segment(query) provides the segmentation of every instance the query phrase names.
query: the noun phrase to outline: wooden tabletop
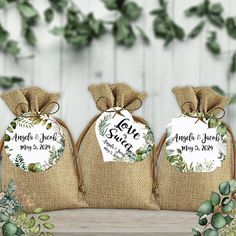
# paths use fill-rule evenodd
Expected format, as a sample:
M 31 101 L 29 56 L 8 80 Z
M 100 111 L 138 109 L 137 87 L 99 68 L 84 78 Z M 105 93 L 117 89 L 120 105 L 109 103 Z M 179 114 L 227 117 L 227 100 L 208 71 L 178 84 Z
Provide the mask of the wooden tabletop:
M 107 235 L 112 236 L 124 235 L 147 236 L 166 236 L 170 235 L 175 236 L 184 236 L 191 235 L 191 229 L 197 225 L 197 218 L 196 214 L 192 212 L 162 211 L 138 210 L 129 210 L 123 209 L 119 210 L 113 209 L 79 209 L 75 210 L 68 210 L 53 212 L 50 213 L 52 222 L 57 226 L 54 230 L 55 235 L 65 236 L 63 235 L 77 235 L 90 236 L 94 235 L 99 236 Z

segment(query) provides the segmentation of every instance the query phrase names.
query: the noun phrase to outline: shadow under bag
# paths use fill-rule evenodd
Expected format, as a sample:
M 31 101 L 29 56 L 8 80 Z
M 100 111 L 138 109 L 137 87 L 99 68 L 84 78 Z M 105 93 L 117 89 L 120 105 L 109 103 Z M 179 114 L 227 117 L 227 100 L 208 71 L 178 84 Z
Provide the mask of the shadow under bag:
M 196 211 L 201 203 L 209 198 L 212 191 L 218 191 L 218 185 L 222 182 L 227 181 L 231 179 L 235 179 L 235 151 L 233 134 L 229 126 L 223 122 L 227 129 L 227 133 L 226 156 L 224 162 L 212 172 L 180 172 L 167 160 L 166 147 L 166 141 L 167 133 L 165 133 L 156 149 L 156 157 L 158 159 L 158 166 L 157 170 L 158 174 L 158 187 L 160 207 L 162 209 L 189 211 Z M 208 87 L 177 87 L 172 90 L 176 97 L 177 101 L 181 108 L 183 114 L 187 114 L 189 112 L 200 112 L 204 114 L 212 114 L 217 116 L 229 102 L 230 98 L 218 95 L 215 91 Z
M 87 126 L 81 135 L 77 143 L 77 147 L 79 154 L 79 163 L 81 179 L 82 180 L 84 197 L 90 207 L 95 208 L 127 208 L 150 209 L 159 209 L 158 204 L 153 192 L 155 192 L 155 178 L 153 175 L 153 165 L 154 153 L 153 149 L 150 157 L 138 162 L 133 163 L 117 162 L 104 162 L 101 150 L 95 132 L 95 124 L 100 114 L 93 119 Z M 96 103 L 98 109 L 103 112 L 111 108 L 118 107 L 128 110 L 131 113 L 139 108 L 145 97 L 145 93 L 137 93 L 128 86 L 124 84 L 101 84 L 89 86 L 89 89 Z M 134 120 L 141 123 L 146 124 L 144 120 L 133 115 Z
M 3 175 L 2 182 L 5 187 L 12 179 L 15 183 L 17 188 L 15 193 L 18 195 L 20 191 L 24 196 L 28 196 L 30 203 L 21 199 L 21 202 L 24 208 L 28 212 L 32 212 L 35 208 L 42 207 L 46 211 L 74 208 L 87 207 L 87 205 L 83 199 L 79 191 L 79 186 L 77 170 L 76 157 L 74 150 L 75 150 L 75 145 L 69 130 L 63 121 L 56 119 L 59 124 L 63 129 L 65 137 L 65 146 L 64 151 L 59 161 L 49 169 L 43 172 L 36 173 L 28 171 L 24 171 L 16 167 L 10 160 L 3 146 L 3 141 L 0 146 L 2 158 Z M 58 94 L 54 94 L 48 93 L 36 87 L 31 87 L 33 88 L 21 89 L 3 93 L 1 96 L 13 113 L 17 116 L 30 112 L 38 112 L 41 114 L 49 114 L 53 108 L 53 103 L 55 104 L 59 96 Z

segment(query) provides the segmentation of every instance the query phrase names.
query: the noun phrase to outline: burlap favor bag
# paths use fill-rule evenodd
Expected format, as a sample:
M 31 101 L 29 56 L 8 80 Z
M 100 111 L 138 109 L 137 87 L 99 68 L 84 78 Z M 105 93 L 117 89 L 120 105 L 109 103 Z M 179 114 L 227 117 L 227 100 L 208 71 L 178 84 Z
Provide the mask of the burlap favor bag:
M 77 147 L 79 154 L 79 165 L 81 170 L 80 174 L 83 182 L 83 191 L 86 202 L 93 208 L 129 208 L 152 209 L 159 209 L 158 205 L 153 193 L 155 190 L 155 178 L 153 175 L 153 155 L 146 159 L 135 163 L 113 162 L 104 162 L 101 150 L 95 132 L 95 122 L 101 114 L 92 119 L 81 135 L 77 143 Z M 102 84 L 89 86 L 89 89 L 94 99 L 98 109 L 103 112 L 110 108 L 119 107 L 127 110 L 132 113 L 140 107 L 145 97 L 145 94 L 136 92 L 125 84 Z M 133 115 L 134 120 L 141 123 L 146 124 L 144 120 Z
M 200 203 L 209 198 L 212 191 L 217 191 L 219 183 L 235 178 L 234 161 L 232 157 L 232 150 L 234 150 L 233 135 L 229 127 L 224 123 L 227 128 L 226 158 L 220 167 L 216 168 L 213 172 L 180 172 L 167 160 L 166 145 L 166 138 L 167 133 L 165 133 L 156 149 L 156 156 L 158 159 L 162 152 L 161 159 L 159 160 L 157 169 L 158 175 L 158 186 L 160 205 L 160 209 L 191 211 L 196 211 Z M 177 87 L 172 90 L 176 97 L 177 101 L 181 108 L 183 114 L 187 114 L 190 112 L 201 112 L 205 114 L 219 116 L 225 106 L 231 99 L 227 97 L 218 95 L 215 91 L 208 87 Z M 201 117 L 195 122 L 202 122 Z
M 87 206 L 79 191 L 79 180 L 77 172 L 77 164 L 74 149 L 75 151 L 75 145 L 69 130 L 63 121 L 56 119 L 57 121 L 63 129 L 65 137 L 65 146 L 63 154 L 57 164 L 44 172 L 33 173 L 24 171 L 18 168 L 10 161 L 2 142 L 1 146 L 2 166 L 3 177 L 2 175 L 3 186 L 6 186 L 10 180 L 14 181 L 17 187 L 16 194 L 20 199 L 23 206 L 26 211 L 31 212 L 37 207 L 41 207 L 48 211 L 71 208 L 87 207 Z M 1 96 L 13 113 L 17 116 L 24 114 L 27 112 L 38 112 L 41 114 L 47 114 L 51 112 L 60 94 L 47 93 L 39 88 L 33 87 L 32 88 L 22 89 L 3 93 Z

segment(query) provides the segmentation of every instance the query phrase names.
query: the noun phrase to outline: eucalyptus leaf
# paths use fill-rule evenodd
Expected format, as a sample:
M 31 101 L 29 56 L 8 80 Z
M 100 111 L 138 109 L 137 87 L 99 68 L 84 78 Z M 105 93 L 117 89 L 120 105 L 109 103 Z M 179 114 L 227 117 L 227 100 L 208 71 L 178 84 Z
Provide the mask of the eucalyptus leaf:
M 221 208 L 222 212 L 224 213 L 228 213 L 232 212 L 232 211 L 235 207 L 235 202 L 234 201 L 229 199 L 230 200 L 226 203 L 222 203 Z
M 211 225 L 216 229 L 220 229 L 222 228 L 226 225 L 226 221 L 224 217 L 221 213 L 217 213 L 213 215 L 211 221 Z
M 220 195 L 216 192 L 212 192 L 210 198 L 211 203 L 214 207 L 215 206 L 219 204 L 221 199 Z
M 206 45 L 209 50 L 212 54 L 217 55 L 221 53 L 221 49 L 219 43 L 217 41 L 217 35 L 215 31 L 214 31 L 210 33 L 210 35 L 207 40 Z
M 5 30 L 1 24 L 0 25 L 0 45 L 3 45 L 7 40 L 9 36 L 9 33 Z
M 166 146 L 168 146 L 172 144 L 173 142 L 173 138 L 168 138 L 170 139 L 166 140 Z
M 50 230 L 55 228 L 55 226 L 53 224 L 49 223 L 44 223 L 43 225 L 45 228 Z
M 224 196 L 229 194 L 230 192 L 230 186 L 229 182 L 224 182 L 219 185 L 219 190 L 222 195 L 224 195 Z
M 30 229 L 34 227 L 36 222 L 34 217 L 32 216 L 29 220 L 27 225 L 29 229 Z
M 222 13 L 224 9 L 223 8 L 222 4 L 220 3 L 213 3 L 211 6 L 209 11 L 214 14 L 217 14 L 218 15 Z
M 26 40 L 26 41 L 29 45 L 34 46 L 36 45 L 36 37 L 34 32 L 32 28 L 30 27 L 25 27 L 23 31 L 24 31 L 23 34 L 23 35 Z
M 235 39 L 236 39 L 236 17 L 230 17 L 226 19 L 226 28 L 229 36 L 230 36 Z
M 95 37 L 99 37 L 101 35 L 105 32 L 105 29 L 103 24 L 102 21 L 95 19 L 94 15 L 91 13 L 89 14 L 88 14 L 87 18 L 88 24 L 90 27 L 92 32 Z
M 236 71 L 236 53 L 235 51 L 232 57 L 230 68 L 230 72 L 233 73 L 235 73 Z
M 129 23 L 124 17 L 120 17 L 115 23 L 113 27 L 113 35 L 117 43 L 125 46 L 129 47 L 133 45 L 136 39 L 136 37 L 133 30 L 132 26 Z
M 214 25 L 220 28 L 222 28 L 224 25 L 224 20 L 220 15 L 210 14 L 208 16 L 209 21 Z
M 102 0 L 102 1 L 105 5 L 107 9 L 112 10 L 117 10 L 118 8 L 117 0 Z
M 210 118 L 208 121 L 208 128 L 213 128 L 217 127 L 218 121 L 218 119 L 214 118 Z
M 8 40 L 5 47 L 5 51 L 8 53 L 13 55 L 14 56 L 18 55 L 20 53 L 20 49 L 17 42 L 13 40 L 9 40 L 9 42 Z
M 37 225 L 30 229 L 30 232 L 34 234 L 38 234 L 39 233 L 41 228 L 40 224 L 37 224 Z
M 207 218 L 203 217 L 205 218 L 199 218 L 198 224 L 202 226 L 206 225 L 208 222 Z
M 122 10 L 121 10 L 125 17 L 126 17 L 131 20 L 135 21 L 136 20 L 140 17 L 142 10 L 142 9 L 137 3 L 133 1 L 128 1 L 130 2 L 127 2 L 122 6 Z
M 225 123 L 221 123 L 217 128 L 217 133 L 218 133 L 222 136 L 226 135 L 227 133 L 227 129 L 225 125 L 223 124 Z
M 218 236 L 219 235 L 217 230 L 209 228 L 210 229 L 208 229 L 204 232 L 203 236 Z
M 54 18 L 54 13 L 52 9 L 50 8 L 49 8 L 45 10 L 44 13 L 44 17 L 46 22 L 48 23 L 52 22 L 52 21 Z
M 46 126 L 47 131 L 48 130 L 52 128 L 52 123 L 48 123 Z
M 19 0 L 18 7 L 18 8 L 23 17 L 27 19 L 38 17 L 38 13 L 36 9 L 33 6 L 33 5 L 28 2 L 24 1 L 21 3 Z
M 175 33 L 175 37 L 179 40 L 183 40 L 185 36 L 185 32 L 183 28 L 175 23 L 176 22 L 172 22 L 172 25 Z
M 2 231 L 4 236 L 14 236 L 17 231 L 17 226 L 14 224 L 10 222 L 5 223 L 2 227 Z
M 195 236 L 201 236 L 200 230 L 199 232 L 198 230 L 193 228 L 192 231 L 192 235 Z
M 199 216 L 203 216 L 204 214 L 208 215 L 213 212 L 214 208 L 212 204 L 211 205 L 211 201 L 207 200 L 205 201 L 200 205 L 198 209 L 198 213 L 201 215 Z
M 68 0 L 49 0 L 50 3 L 52 7 L 53 8 L 58 11 L 61 12 L 68 6 Z
M 190 38 L 194 38 L 198 36 L 202 31 L 205 25 L 205 23 L 206 22 L 202 21 L 194 27 L 191 31 L 188 36 Z
M 40 214 L 44 212 L 44 209 L 42 208 L 36 208 L 33 212 L 36 214 Z
M 7 129 L 7 131 L 10 131 L 8 132 L 13 133 L 13 129 L 9 126 Z
M 66 30 L 62 27 L 55 27 L 51 30 L 51 34 L 52 33 L 55 35 L 60 36 L 64 35 L 65 31 Z
M 201 17 L 205 15 L 208 11 L 209 5 L 209 1 L 202 1 L 204 2 L 198 5 L 193 6 L 189 8 L 185 11 L 185 15 L 189 17 L 192 16 L 197 16 Z
M 5 142 L 9 142 L 11 140 L 9 135 L 5 134 L 4 136 L 4 140 Z
M 38 217 L 38 218 L 43 221 L 46 221 L 50 219 L 50 216 L 46 214 L 43 214 Z

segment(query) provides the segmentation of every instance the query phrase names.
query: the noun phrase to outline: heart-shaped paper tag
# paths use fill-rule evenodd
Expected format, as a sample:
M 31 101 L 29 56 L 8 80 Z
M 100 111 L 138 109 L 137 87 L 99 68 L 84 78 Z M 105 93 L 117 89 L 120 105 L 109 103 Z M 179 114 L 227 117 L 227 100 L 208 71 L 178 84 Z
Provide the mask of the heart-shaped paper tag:
M 96 128 L 96 136 L 102 152 L 104 162 L 129 162 L 131 163 L 141 161 L 145 159 L 150 157 L 154 143 L 154 137 L 152 132 L 149 127 L 144 124 L 137 122 L 135 122 L 132 116 L 128 111 L 118 107 L 109 109 L 108 111 L 102 113 L 100 117 L 97 120 L 95 130 Z
M 8 155 L 11 162 L 17 167 L 24 171 L 41 172 L 45 171 L 57 163 L 57 162 L 61 157 L 64 151 L 65 143 L 65 139 L 64 135 L 63 130 L 56 120 L 52 117 L 48 115 L 42 115 L 34 113 L 26 113 L 22 115 L 17 117 L 12 121 L 8 127 L 4 137 L 4 146 L 5 150 Z
M 177 118 L 173 118 L 171 122 L 167 127 L 166 148 L 166 154 L 167 160 L 181 172 L 210 172 L 214 171 L 218 166 L 219 168 L 226 157 L 227 134 L 227 130 L 223 122 L 213 117 L 208 118 L 201 116 L 201 120 L 193 115 L 193 117 L 186 115 L 181 115 Z

